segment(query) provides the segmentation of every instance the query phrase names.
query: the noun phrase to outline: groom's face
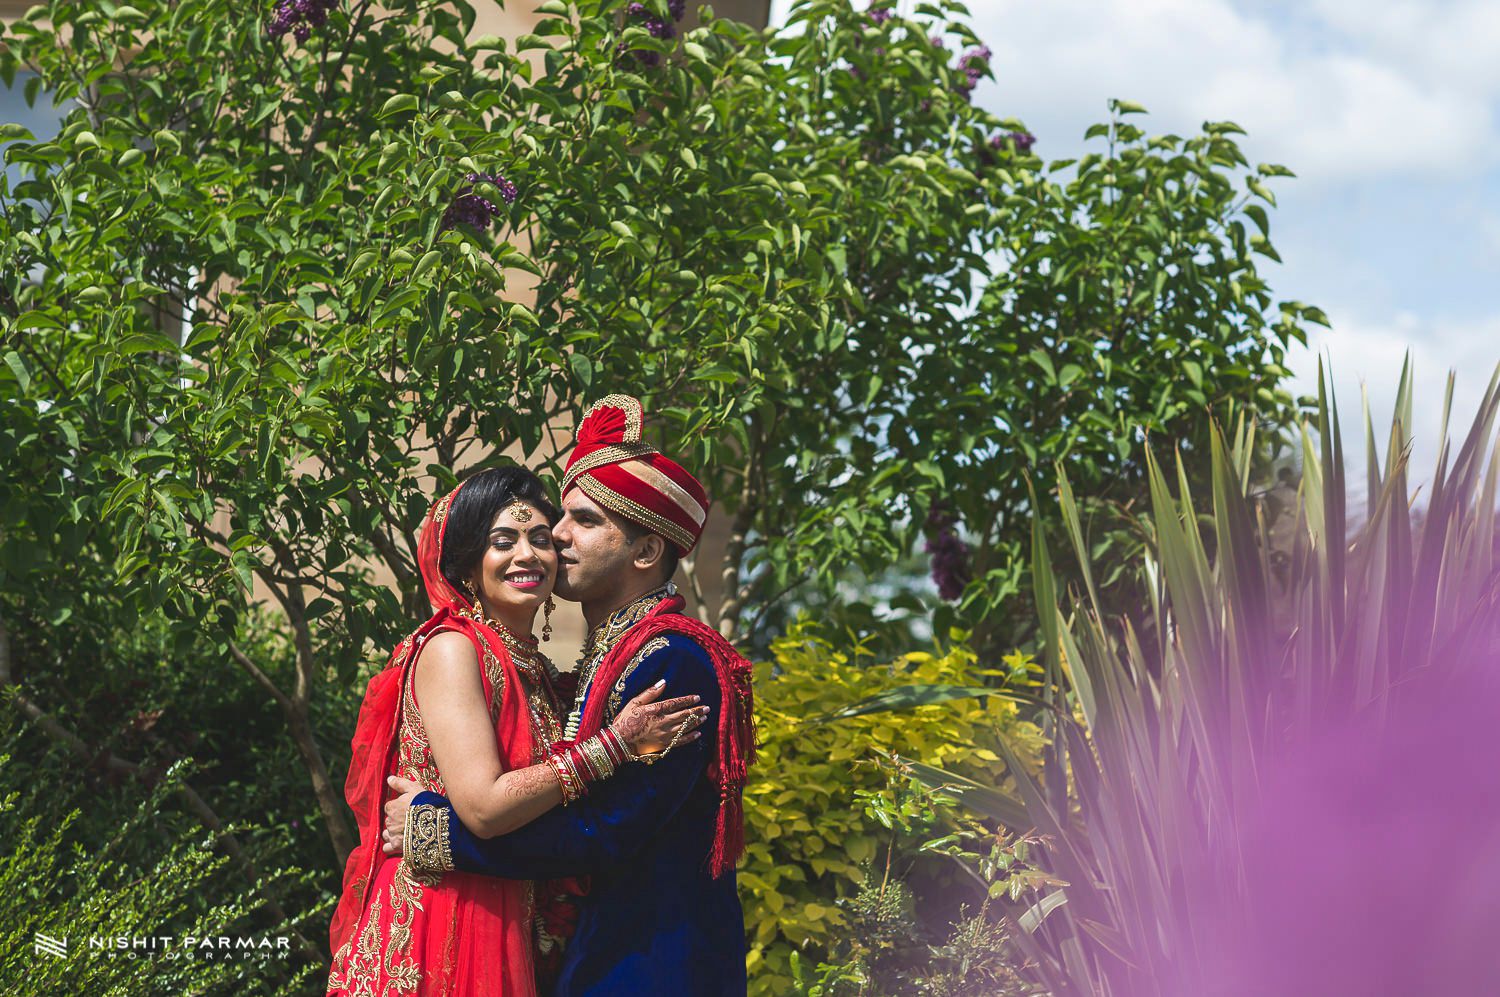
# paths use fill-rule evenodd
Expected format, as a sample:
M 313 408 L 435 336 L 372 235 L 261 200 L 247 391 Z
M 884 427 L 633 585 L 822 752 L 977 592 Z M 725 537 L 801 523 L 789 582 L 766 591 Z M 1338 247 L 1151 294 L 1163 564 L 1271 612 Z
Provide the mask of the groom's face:
M 558 573 L 555 591 L 559 597 L 577 602 L 587 602 L 610 597 L 628 580 L 635 553 L 634 544 L 621 525 L 618 517 L 604 509 L 575 487 L 563 500 L 564 515 L 552 532 L 558 551 Z

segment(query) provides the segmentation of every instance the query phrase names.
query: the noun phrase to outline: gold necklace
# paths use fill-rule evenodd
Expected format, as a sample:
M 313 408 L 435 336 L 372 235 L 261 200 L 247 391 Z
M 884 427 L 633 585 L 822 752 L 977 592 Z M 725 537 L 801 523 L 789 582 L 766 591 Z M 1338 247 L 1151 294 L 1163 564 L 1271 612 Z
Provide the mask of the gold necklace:
M 668 582 L 618 610 L 591 631 L 587 638 L 576 667 L 578 679 L 574 703 L 569 715 L 565 736 L 571 738 L 576 736 L 581 717 L 584 698 L 591 690 L 594 677 L 603 660 L 625 632 L 648 615 L 664 599 L 675 593 L 675 586 Z
M 534 661 L 538 653 L 536 637 L 527 638 L 518 635 L 503 623 L 485 615 L 477 599 L 474 604 L 465 610 L 461 610 L 460 614 L 488 627 L 498 635 L 514 658 L 529 664 Z
M 586 673 L 586 679 L 590 679 L 602 659 L 626 631 L 639 622 L 661 601 L 673 592 L 673 586 L 669 583 L 649 592 L 616 611 L 608 618 L 590 632 L 586 639 L 579 663 L 580 674 Z

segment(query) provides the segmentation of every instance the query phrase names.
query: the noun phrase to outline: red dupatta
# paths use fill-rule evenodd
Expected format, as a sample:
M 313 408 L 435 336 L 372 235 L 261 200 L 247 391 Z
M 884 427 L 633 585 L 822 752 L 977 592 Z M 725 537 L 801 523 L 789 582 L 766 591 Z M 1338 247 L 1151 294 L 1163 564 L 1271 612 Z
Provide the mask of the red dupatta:
M 427 638 L 445 629 L 463 633 L 472 642 L 481 663 L 490 655 L 500 663 L 505 686 L 491 691 L 501 701 L 496 734 L 502 763 L 507 770 L 529 766 L 536 762 L 528 705 L 517 668 L 502 640 L 491 629 L 460 613 L 470 604 L 443 576 L 439 568 L 448 511 L 458 488 L 433 505 L 423 525 L 419 546 L 419 567 L 434 614 L 396 647 L 386 667 L 370 679 L 357 720 L 345 792 L 359 831 L 361 841 L 347 859 L 341 896 L 330 926 L 331 952 L 338 953 L 358 925 L 366 905 L 374 871 L 382 858 L 381 837 L 387 776 L 395 772 L 402 685 L 406 672 L 415 662 Z

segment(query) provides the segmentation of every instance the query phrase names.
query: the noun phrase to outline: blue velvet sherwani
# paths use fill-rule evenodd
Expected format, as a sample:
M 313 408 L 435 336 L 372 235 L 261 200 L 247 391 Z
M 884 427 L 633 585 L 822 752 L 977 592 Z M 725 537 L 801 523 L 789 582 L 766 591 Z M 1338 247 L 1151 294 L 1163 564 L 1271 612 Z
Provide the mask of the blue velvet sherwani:
M 664 995 L 676 997 L 742 997 L 747 991 L 743 918 L 733 870 L 714 880 L 707 869 L 719 802 L 717 789 L 706 773 L 716 748 L 720 692 L 710 657 L 693 639 L 675 633 L 649 641 L 613 689 L 583 689 L 579 696 L 611 695 L 607 717 L 612 720 L 622 705 L 660 679 L 666 679 L 665 697 L 697 694 L 713 711 L 700 728 L 704 736 L 689 745 L 678 747 L 656 765 L 627 764 L 571 806 L 556 808 L 519 830 L 484 840 L 463 827 L 444 796 L 420 793 L 412 804 L 443 807 L 452 865 L 460 870 L 510 878 L 539 879 L 578 875 L 590 876 L 589 894 L 581 899 L 577 933 L 568 944 L 556 993 L 558 997 Z

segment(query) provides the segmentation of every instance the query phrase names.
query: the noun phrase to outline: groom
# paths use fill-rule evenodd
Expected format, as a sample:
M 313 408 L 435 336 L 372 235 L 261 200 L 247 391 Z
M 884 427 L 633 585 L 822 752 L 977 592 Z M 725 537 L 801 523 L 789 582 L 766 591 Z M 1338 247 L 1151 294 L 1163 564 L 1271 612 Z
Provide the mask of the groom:
M 554 532 L 559 552 L 558 595 L 579 602 L 590 631 L 580 663 L 578 696 L 565 735 L 582 741 L 609 723 L 630 698 L 662 679 L 673 696 L 696 694 L 711 708 L 700 739 L 669 748 L 654 764 L 628 764 L 572 805 L 554 809 L 523 828 L 499 837 L 483 839 L 462 825 L 447 799 L 403 780 L 391 781 L 401 795 L 386 805 L 387 854 L 401 852 L 420 870 L 456 870 L 532 881 L 574 875 L 590 876 L 588 894 L 580 899 L 578 930 L 565 950 L 557 997 L 662 994 L 708 997 L 746 994 L 743 923 L 733 867 L 743 848 L 741 789 L 754 752 L 749 666 L 717 632 L 680 612 L 684 604 L 671 582 L 679 557 L 691 551 L 701 534 L 709 505 L 704 489 L 688 472 L 641 440 L 642 408 L 637 399 L 612 394 L 591 407 L 580 424 L 562 485 L 563 517 Z M 405 828 L 425 840 L 402 841 Z

